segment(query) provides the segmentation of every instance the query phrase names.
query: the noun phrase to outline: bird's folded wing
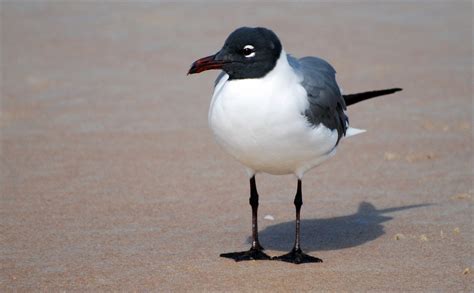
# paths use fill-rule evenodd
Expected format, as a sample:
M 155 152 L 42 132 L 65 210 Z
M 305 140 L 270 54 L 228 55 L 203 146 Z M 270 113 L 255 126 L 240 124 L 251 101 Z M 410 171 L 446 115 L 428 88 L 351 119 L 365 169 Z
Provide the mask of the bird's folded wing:
M 332 130 L 337 130 L 338 134 L 338 141 L 346 134 L 346 130 L 348 126 L 348 119 L 344 112 L 346 108 L 345 102 L 338 87 L 335 77 L 336 72 L 332 66 L 322 59 L 315 57 L 306 57 L 298 59 L 288 55 L 289 63 L 297 73 L 302 76 L 301 85 L 306 89 L 309 105 L 308 109 L 303 113 L 311 124 L 317 126 L 321 123 Z

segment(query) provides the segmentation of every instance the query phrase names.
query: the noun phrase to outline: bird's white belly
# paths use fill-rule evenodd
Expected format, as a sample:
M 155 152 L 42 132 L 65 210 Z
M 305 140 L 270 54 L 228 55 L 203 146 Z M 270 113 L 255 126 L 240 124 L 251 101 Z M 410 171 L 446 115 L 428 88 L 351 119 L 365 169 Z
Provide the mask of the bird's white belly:
M 300 177 L 309 169 L 317 165 L 334 153 L 338 133 L 329 129 L 322 125 L 313 128 L 302 113 L 307 106 L 306 91 L 296 82 L 289 86 L 282 83 L 278 87 L 276 82 L 266 83 L 254 80 L 234 80 L 232 81 L 222 81 L 216 87 L 209 113 L 209 124 L 219 144 L 234 157 L 254 172 L 263 172 L 273 174 L 289 174 L 293 173 Z

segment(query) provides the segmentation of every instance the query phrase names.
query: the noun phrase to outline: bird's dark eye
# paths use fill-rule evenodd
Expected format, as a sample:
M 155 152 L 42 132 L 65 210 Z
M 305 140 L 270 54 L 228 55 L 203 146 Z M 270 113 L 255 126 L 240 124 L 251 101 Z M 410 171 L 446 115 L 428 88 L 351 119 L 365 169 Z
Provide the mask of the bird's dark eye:
M 242 50 L 243 55 L 248 58 L 255 56 L 255 50 L 253 46 L 251 45 L 246 45 Z

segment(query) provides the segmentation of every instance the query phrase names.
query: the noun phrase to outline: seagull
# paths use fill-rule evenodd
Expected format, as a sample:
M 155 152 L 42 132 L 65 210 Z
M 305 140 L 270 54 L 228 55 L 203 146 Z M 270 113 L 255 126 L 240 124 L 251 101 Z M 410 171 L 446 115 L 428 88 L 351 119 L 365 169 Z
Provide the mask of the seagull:
M 240 27 L 229 35 L 220 51 L 213 55 L 199 59 L 192 64 L 187 75 L 214 69 L 222 70 L 216 81 L 208 115 L 209 125 L 219 145 L 246 168 L 250 184 L 250 196 L 249 200 L 252 210 L 252 241 L 249 251 L 225 253 L 219 256 L 239 261 L 250 260 L 278 260 L 297 264 L 322 262 L 321 259 L 304 253 L 301 248 L 300 229 L 300 213 L 302 205 L 302 179 L 305 173 L 333 156 L 341 140 L 366 131 L 350 127 L 346 110 L 346 106 L 371 98 L 396 92 L 402 89 L 396 88 L 347 95 L 343 95 L 336 81 L 336 71 L 329 63 L 319 57 L 306 57 L 298 59 L 286 53 L 277 35 L 271 30 L 261 27 Z M 297 180 L 297 187 L 294 203 L 296 211 L 294 248 L 288 253 L 280 256 L 272 257 L 266 254 L 258 239 L 257 213 L 259 202 L 255 176 L 258 172 L 275 175 L 294 174 Z

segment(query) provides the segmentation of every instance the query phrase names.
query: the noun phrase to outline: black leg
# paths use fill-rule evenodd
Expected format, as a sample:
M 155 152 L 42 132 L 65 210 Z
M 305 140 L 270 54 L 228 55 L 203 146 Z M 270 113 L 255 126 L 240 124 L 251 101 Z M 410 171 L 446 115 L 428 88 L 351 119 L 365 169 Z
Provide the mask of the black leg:
M 271 258 L 274 260 L 278 260 L 297 264 L 304 263 L 309 263 L 322 262 L 320 258 L 313 257 L 302 252 L 300 245 L 300 216 L 301 206 L 303 205 L 302 196 L 301 184 L 301 180 L 299 178 L 298 183 L 297 190 L 294 201 L 296 212 L 295 238 L 294 248 L 288 253 L 284 255 Z
M 255 175 L 250 180 L 250 195 L 249 202 L 252 208 L 252 242 L 250 250 L 241 252 L 224 253 L 219 256 L 223 257 L 230 258 L 236 261 L 253 260 L 268 260 L 271 258 L 263 252 L 264 248 L 260 244 L 258 239 L 258 235 L 257 212 L 259 203 L 258 202 L 258 194 L 256 186 Z

